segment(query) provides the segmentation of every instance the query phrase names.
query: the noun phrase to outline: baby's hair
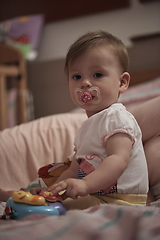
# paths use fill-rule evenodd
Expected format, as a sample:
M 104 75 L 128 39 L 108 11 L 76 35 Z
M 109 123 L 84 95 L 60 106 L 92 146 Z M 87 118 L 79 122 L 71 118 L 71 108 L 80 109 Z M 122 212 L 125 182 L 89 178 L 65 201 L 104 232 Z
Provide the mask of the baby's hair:
M 118 38 L 107 32 L 103 31 L 95 31 L 93 32 L 89 32 L 82 36 L 76 41 L 71 45 L 66 56 L 65 66 L 65 70 L 68 74 L 69 63 L 70 64 L 79 57 L 87 51 L 93 48 L 102 46 L 105 47 L 110 48 L 117 59 L 118 60 L 123 72 L 128 71 L 129 60 L 128 53 L 128 52 L 125 46 L 122 41 Z

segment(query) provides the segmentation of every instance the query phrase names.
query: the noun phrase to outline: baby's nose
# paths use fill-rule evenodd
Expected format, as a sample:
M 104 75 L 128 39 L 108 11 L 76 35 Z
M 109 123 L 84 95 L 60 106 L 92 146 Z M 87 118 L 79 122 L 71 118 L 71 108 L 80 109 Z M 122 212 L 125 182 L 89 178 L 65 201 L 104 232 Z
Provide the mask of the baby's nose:
M 84 88 L 88 88 L 92 87 L 92 83 L 87 79 L 84 79 L 82 82 L 81 86 L 82 90 Z

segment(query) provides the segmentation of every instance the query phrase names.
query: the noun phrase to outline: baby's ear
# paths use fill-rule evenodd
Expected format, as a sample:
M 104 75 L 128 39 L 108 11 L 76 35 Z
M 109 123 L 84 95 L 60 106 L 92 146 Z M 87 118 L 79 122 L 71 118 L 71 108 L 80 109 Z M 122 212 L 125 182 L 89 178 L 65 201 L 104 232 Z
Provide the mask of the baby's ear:
M 119 92 L 122 93 L 126 91 L 128 89 L 130 81 L 130 74 L 128 72 L 124 72 L 120 77 L 120 81 Z

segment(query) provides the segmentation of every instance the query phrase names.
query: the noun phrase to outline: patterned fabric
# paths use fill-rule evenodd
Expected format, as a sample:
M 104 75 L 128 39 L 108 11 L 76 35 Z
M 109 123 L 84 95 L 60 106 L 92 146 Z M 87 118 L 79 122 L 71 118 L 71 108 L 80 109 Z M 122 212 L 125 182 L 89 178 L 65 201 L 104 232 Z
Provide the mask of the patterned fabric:
M 11 239 L 22 240 L 26 240 L 30 239 L 35 240 L 39 239 L 44 240 L 68 240 L 73 239 L 80 240 L 93 239 L 104 240 L 108 239 L 121 240 L 127 239 L 128 240 L 138 239 L 143 240 L 156 240 L 160 239 L 160 202 L 156 202 L 149 206 L 141 206 L 137 207 L 133 206 L 118 206 L 111 204 L 105 204 L 90 208 L 86 210 L 73 210 L 67 211 L 65 215 L 59 216 L 48 216 L 37 214 L 31 215 L 20 221 L 12 221 L 0 220 L 0 239 L 11 240 Z
M 112 187 L 108 190 L 107 194 L 106 192 L 102 190 L 95 193 L 95 194 L 102 195 L 113 193 L 117 192 L 117 183 L 115 183 L 114 186 L 110 186 Z M 88 175 L 80 168 L 79 167 L 78 174 L 78 179 L 81 179 L 85 177 L 86 176 Z

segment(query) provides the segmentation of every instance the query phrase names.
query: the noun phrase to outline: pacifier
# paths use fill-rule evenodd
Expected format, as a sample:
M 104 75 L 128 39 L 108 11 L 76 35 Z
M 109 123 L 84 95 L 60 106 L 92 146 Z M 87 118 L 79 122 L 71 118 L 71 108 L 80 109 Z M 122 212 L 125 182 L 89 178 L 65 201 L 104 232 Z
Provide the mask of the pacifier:
M 98 87 L 93 86 L 93 87 L 90 88 L 86 91 L 82 91 L 84 90 L 80 88 L 76 88 L 74 94 L 75 92 L 75 95 L 77 103 L 82 105 L 92 102 L 94 104 L 99 104 L 97 103 L 101 102 L 102 98 L 101 99 L 100 91 Z
M 88 92 L 82 92 L 80 95 L 80 100 L 85 103 L 89 103 L 92 99 L 92 95 Z

